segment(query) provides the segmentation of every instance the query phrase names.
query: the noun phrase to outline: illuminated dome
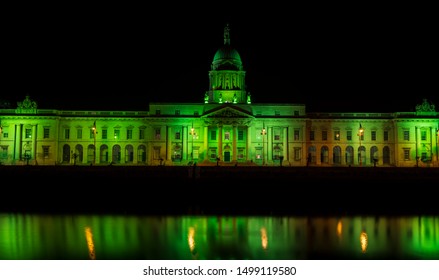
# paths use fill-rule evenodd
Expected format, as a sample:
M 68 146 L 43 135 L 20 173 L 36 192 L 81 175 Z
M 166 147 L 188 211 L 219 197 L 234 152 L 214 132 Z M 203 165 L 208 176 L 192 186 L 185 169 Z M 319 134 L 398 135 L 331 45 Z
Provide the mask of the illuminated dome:
M 212 64 L 212 70 L 242 70 L 242 63 L 241 58 L 237 50 L 230 46 L 230 42 L 229 29 L 228 24 L 224 30 L 224 45 L 218 49 L 214 56 Z

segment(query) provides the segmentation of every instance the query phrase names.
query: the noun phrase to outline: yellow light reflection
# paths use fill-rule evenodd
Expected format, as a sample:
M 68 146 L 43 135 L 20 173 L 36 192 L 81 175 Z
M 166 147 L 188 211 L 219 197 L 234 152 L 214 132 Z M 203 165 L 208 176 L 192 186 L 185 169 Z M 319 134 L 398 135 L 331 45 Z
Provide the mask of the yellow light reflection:
M 85 227 L 85 235 L 89 252 L 89 255 L 90 259 L 95 260 L 96 258 L 95 249 L 93 239 L 93 235 L 90 227 Z
M 360 239 L 361 249 L 363 253 L 366 253 L 368 245 L 368 236 L 366 232 L 364 231 L 362 231 L 360 235 Z
M 340 239 L 342 235 L 343 224 L 342 226 L 342 222 L 340 219 L 337 224 L 337 235 Z
M 265 227 L 262 227 L 260 231 L 261 233 L 261 239 L 262 247 L 265 251 L 267 249 L 268 245 L 268 241 L 267 232 Z
M 194 254 L 195 246 L 195 238 L 194 240 L 195 232 L 195 228 L 193 227 L 189 227 L 188 238 L 188 242 L 189 248 L 192 254 L 193 252 Z

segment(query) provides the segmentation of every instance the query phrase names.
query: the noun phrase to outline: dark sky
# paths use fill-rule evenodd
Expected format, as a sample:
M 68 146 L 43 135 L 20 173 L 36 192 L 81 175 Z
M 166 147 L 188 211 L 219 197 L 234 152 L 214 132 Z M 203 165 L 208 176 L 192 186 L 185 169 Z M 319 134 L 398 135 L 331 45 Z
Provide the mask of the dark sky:
M 178 7 L 171 9 L 136 6 L 84 7 L 61 7 L 57 10 L 41 7 L 36 12 L 31 8 L 10 10 L 3 28 L 4 60 L 0 99 L 10 100 L 14 108 L 27 94 L 38 103 L 40 108 L 86 110 L 148 110 L 148 102 L 202 102 L 204 93 L 208 88 L 208 74 L 214 54 L 223 43 L 223 30 L 226 23 L 230 25 L 231 44 L 240 53 L 246 75 L 247 90 L 251 92 L 254 103 L 305 103 L 309 112 L 382 112 L 411 111 L 425 98 L 439 106 L 438 70 L 437 16 L 433 7 L 403 6 L 330 6 L 292 7 L 288 6 L 231 8 L 229 2 L 214 2 L 222 8 Z

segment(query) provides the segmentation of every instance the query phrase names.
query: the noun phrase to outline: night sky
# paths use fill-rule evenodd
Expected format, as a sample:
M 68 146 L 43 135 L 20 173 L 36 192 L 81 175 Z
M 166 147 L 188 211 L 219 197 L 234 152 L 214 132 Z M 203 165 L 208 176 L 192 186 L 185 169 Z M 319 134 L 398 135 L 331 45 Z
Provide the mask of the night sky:
M 13 107 L 27 95 L 38 103 L 39 108 L 75 110 L 148 110 L 148 102 L 202 102 L 204 93 L 208 88 L 208 73 L 216 50 L 223 45 L 223 31 L 226 24 L 230 26 L 231 45 L 240 53 L 246 75 L 247 90 L 252 94 L 253 103 L 301 103 L 307 105 L 307 112 L 381 112 L 412 111 L 425 98 L 439 107 L 438 70 L 437 16 L 433 7 L 401 6 L 384 7 L 360 6 L 303 7 L 277 6 L 271 9 L 261 6 L 228 11 L 230 3 L 214 2 L 223 8 L 175 8 L 171 11 L 164 8 L 140 7 L 61 7 L 57 10 L 41 7 L 35 13 L 32 7 L 10 10 L 3 26 L 3 73 L 0 99 L 8 100 Z

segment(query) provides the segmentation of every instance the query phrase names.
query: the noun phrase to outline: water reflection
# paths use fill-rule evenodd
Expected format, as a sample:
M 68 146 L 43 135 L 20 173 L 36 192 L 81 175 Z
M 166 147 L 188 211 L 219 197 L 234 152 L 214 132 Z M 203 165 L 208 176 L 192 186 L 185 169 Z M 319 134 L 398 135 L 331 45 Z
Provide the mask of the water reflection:
M 201 259 L 339 259 L 439 259 L 439 216 L 393 217 L 271 217 L 234 216 L 230 217 L 214 216 L 144 216 L 102 215 L 46 215 L 0 214 L 0 259 Z
M 95 250 L 94 248 L 93 235 L 90 227 L 85 227 L 85 234 L 88 248 L 89 252 L 89 258 L 93 260 L 96 259 Z
M 364 231 L 362 231 L 360 235 L 360 236 L 361 252 L 366 253 L 368 245 L 368 237 L 366 232 Z

